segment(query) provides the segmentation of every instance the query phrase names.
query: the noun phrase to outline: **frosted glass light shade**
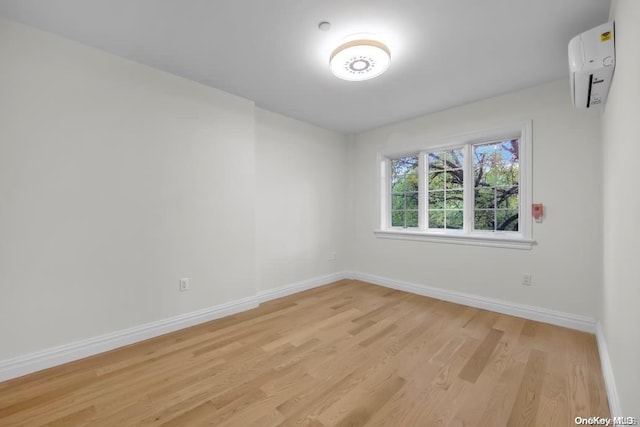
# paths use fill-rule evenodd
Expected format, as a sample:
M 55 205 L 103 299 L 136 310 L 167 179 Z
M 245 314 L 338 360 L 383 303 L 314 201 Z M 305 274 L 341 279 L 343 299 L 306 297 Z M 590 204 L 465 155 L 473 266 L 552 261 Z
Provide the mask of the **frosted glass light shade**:
M 387 46 L 380 42 L 366 39 L 360 39 L 347 42 L 341 45 L 334 50 L 330 57 L 330 69 L 335 76 L 344 80 L 355 81 L 359 81 L 371 79 L 380 75 L 386 71 L 390 65 L 390 52 Z

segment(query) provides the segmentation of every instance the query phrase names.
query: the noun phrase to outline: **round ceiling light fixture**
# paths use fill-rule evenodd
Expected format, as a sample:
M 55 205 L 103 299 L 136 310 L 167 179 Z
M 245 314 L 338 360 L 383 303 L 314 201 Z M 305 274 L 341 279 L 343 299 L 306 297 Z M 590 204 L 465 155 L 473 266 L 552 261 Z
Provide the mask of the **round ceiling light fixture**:
M 358 39 L 343 43 L 334 50 L 330 57 L 330 68 L 333 74 L 341 79 L 351 81 L 361 81 L 371 79 L 380 75 L 386 71 L 390 65 L 390 50 L 386 45 L 378 41 L 369 39 Z

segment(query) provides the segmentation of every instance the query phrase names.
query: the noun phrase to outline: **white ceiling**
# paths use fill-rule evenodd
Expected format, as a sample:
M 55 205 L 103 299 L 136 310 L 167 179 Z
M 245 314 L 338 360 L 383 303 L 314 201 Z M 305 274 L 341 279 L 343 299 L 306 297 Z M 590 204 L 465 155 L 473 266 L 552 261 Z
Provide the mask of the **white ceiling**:
M 572 36 L 607 21 L 610 0 L 203 0 L 0 0 L 0 16 L 46 30 L 113 53 L 255 101 L 258 106 L 327 128 L 347 133 L 352 133 L 568 76 L 567 45 Z M 329 71 L 328 56 L 341 39 L 353 33 L 374 33 L 387 42 L 392 54 L 392 67 L 379 78 L 362 82 L 348 82 L 337 79 Z M 325 19 L 333 24 L 329 32 L 318 31 L 317 24 Z

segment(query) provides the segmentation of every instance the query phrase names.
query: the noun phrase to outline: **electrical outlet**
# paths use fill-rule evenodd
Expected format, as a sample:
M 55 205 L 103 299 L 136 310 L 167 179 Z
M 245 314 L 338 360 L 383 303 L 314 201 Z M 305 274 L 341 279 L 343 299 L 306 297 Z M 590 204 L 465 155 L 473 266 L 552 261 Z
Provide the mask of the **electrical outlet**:
M 335 252 L 330 252 L 328 258 L 329 261 L 333 261 L 337 259 L 337 253 Z
M 528 273 L 527 273 L 523 275 L 522 281 L 522 285 L 525 286 L 531 286 L 532 284 L 532 275 Z
M 179 290 L 182 292 L 187 291 L 190 289 L 189 280 L 188 278 L 183 278 L 179 280 Z

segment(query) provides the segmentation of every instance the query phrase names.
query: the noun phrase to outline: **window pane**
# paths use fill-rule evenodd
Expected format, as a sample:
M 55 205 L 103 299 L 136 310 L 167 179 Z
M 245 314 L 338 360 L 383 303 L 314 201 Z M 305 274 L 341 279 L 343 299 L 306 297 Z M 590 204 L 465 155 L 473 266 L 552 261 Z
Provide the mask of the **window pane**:
M 463 190 L 452 190 L 446 192 L 446 198 L 445 207 L 455 209 L 462 209 L 464 204 L 463 199 Z
M 418 191 L 418 156 L 414 155 L 395 159 L 391 159 L 392 181 L 392 192 L 396 193 L 399 192 L 409 192 Z
M 391 222 L 393 227 L 416 227 L 418 224 L 417 218 L 418 212 L 418 155 L 411 155 L 390 160 L 391 168 L 391 205 L 392 215 Z
M 518 231 L 519 183 L 519 139 L 514 139 L 482 144 L 473 145 L 474 182 L 475 190 L 474 196 L 475 222 L 475 229 L 491 231 L 503 230 L 510 231 Z
M 462 147 L 454 149 L 445 152 L 445 157 L 446 169 L 461 169 L 463 166 L 463 151 Z
M 495 181 L 495 185 L 508 186 L 518 185 L 519 179 L 519 171 L 515 168 L 510 167 L 508 168 L 495 170 L 495 175 L 494 179 Z
M 444 191 L 430 191 L 429 194 L 429 209 L 440 209 L 444 208 Z
M 476 210 L 474 217 L 474 230 L 482 230 L 493 231 L 495 230 L 494 217 L 494 210 Z
M 464 147 L 458 147 L 451 149 L 441 150 L 430 152 L 428 156 L 428 183 L 429 187 L 428 196 L 428 227 L 439 229 L 463 229 L 463 212 L 464 202 L 463 198 L 464 176 L 463 166 L 464 162 Z
M 463 172 L 462 168 L 457 170 L 449 170 L 445 172 L 445 176 L 446 186 L 447 189 L 453 189 L 462 188 L 463 184 Z
M 428 159 L 428 167 L 429 171 L 438 171 L 456 169 L 463 169 L 463 147 L 452 149 L 429 152 Z
M 437 171 L 433 172 L 430 172 L 428 176 L 429 184 L 429 190 L 439 190 L 444 189 L 445 185 L 445 175 L 443 171 Z
M 437 228 L 441 229 L 444 228 L 444 211 L 440 210 L 430 210 L 429 213 L 429 222 L 428 227 L 431 228 Z
M 445 210 L 446 220 L 446 229 L 463 229 L 463 210 Z
M 431 152 L 428 156 L 428 167 L 430 171 L 444 170 L 444 164 L 445 158 L 444 152 Z
M 418 200 L 418 194 L 417 192 L 415 193 L 409 193 L 405 195 L 406 207 L 405 206 L 406 209 L 417 210 L 419 201 Z
M 402 176 L 407 174 L 414 170 L 418 164 L 418 155 L 411 155 L 409 156 L 392 159 L 391 160 L 392 174 L 395 176 Z
M 390 224 L 394 227 L 404 227 L 404 211 L 393 211 L 392 214 L 392 224 Z
M 497 192 L 496 197 L 497 208 L 517 209 L 519 205 L 519 201 L 518 192 L 519 188 L 516 186 L 512 187 L 505 187 L 497 188 Z
M 477 188 L 475 191 L 475 201 L 474 201 L 476 209 L 492 209 L 495 207 L 494 202 L 494 188 Z
M 456 166 L 456 168 L 463 168 L 464 162 L 464 147 L 460 147 L 458 148 L 453 150 L 452 152 L 454 157 L 454 161 Z
M 396 193 L 401 192 L 411 192 L 418 191 L 418 177 L 417 170 L 415 174 L 411 174 L 401 177 L 396 177 L 392 185 L 392 192 Z
M 518 210 L 497 210 L 497 215 L 496 213 L 497 221 L 496 230 L 514 231 L 518 231 Z
M 406 211 L 406 227 L 418 227 L 418 211 L 416 210 L 410 210 Z
M 400 193 L 402 194 L 392 194 L 392 210 L 401 210 L 405 209 L 405 198 L 404 193 Z
M 475 187 L 483 186 L 510 185 L 518 185 L 519 181 L 519 139 L 505 141 L 474 145 L 473 150 L 474 173 Z

